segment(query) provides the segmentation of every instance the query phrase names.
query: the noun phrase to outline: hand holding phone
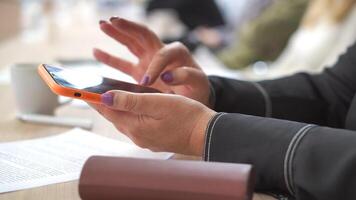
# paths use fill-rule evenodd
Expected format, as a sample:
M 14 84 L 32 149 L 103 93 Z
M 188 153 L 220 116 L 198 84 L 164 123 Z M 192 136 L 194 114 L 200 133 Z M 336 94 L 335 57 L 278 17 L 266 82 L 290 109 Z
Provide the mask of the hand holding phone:
M 101 94 L 105 93 L 111 90 L 120 90 L 132 92 L 137 93 L 162 93 L 158 90 L 153 88 L 130 83 L 112 79 L 104 77 L 91 73 L 79 73 L 74 70 L 66 69 L 61 67 L 53 66 L 45 64 L 41 64 L 38 68 L 38 71 L 43 80 L 45 81 L 52 91 L 58 95 L 65 96 L 82 100 L 94 103 L 101 103 Z

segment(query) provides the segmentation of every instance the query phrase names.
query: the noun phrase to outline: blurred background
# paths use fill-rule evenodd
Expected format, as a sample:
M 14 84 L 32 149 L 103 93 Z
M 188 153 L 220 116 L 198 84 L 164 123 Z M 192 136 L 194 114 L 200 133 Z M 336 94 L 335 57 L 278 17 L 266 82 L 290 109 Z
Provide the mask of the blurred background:
M 164 42 L 180 41 L 187 45 L 207 73 L 252 80 L 278 77 L 301 71 L 318 72 L 335 62 L 340 53 L 344 52 L 347 46 L 353 43 L 356 37 L 356 11 L 355 0 L 297 0 L 293 1 L 273 0 L 155 0 L 0 0 L 0 82 L 8 81 L 8 68 L 11 64 L 27 62 L 36 63 L 48 63 L 62 61 L 73 61 L 92 60 L 92 47 L 101 47 L 128 59 L 135 59 L 124 47 L 111 40 L 99 31 L 98 24 L 99 19 L 107 19 L 111 16 L 118 16 L 144 23 L 156 32 Z
M 92 49 L 96 47 L 131 61 L 137 60 L 126 48 L 101 32 L 99 28 L 99 20 L 107 20 L 112 16 L 117 16 L 145 24 L 151 29 L 166 43 L 180 41 L 188 47 L 204 71 L 208 74 L 246 80 L 257 80 L 277 78 L 299 72 L 317 73 L 336 62 L 339 55 L 345 52 L 346 48 L 356 41 L 356 0 L 0 0 L 0 142 L 42 137 L 67 131 L 69 127 L 82 127 L 104 136 L 130 142 L 123 134 L 119 134 L 115 127 L 87 105 L 79 101 L 70 101 L 62 97 L 54 113 L 49 114 L 37 112 L 25 113 L 27 118 L 21 117 L 21 106 L 31 109 L 36 105 L 42 108 L 46 103 L 51 102 L 51 95 L 58 99 L 43 82 L 35 83 L 39 78 L 35 68 L 39 63 L 58 64 L 79 68 L 84 71 L 94 71 L 109 77 L 127 81 L 134 81 L 127 76 L 95 61 L 92 55 Z M 11 77 L 11 70 L 22 63 L 27 63 L 32 66 L 33 74 L 28 73 L 26 67 L 20 67 L 24 75 Z M 21 197 L 38 195 L 34 199 L 46 198 L 50 193 L 31 192 L 21 193 Z M 53 187 L 53 191 L 61 195 L 69 193 Z M 78 186 L 74 184 L 64 191 L 76 191 Z M 36 78 L 29 79 L 26 73 Z M 4 199 L 10 199 L 5 193 Z

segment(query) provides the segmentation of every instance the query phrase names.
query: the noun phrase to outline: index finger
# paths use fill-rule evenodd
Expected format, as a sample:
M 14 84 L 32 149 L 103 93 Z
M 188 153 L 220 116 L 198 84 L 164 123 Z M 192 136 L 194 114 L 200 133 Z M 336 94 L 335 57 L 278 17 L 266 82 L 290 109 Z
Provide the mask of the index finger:
M 103 32 L 115 40 L 127 47 L 132 53 L 138 57 L 140 57 L 144 54 L 145 50 L 143 49 L 145 49 L 138 40 L 137 38 L 131 36 L 116 28 L 111 24 L 105 21 L 100 21 L 100 27 Z
M 132 69 L 133 71 L 134 65 L 134 64 L 128 61 L 121 58 L 116 57 L 103 51 L 99 49 L 94 48 L 93 50 L 93 54 L 95 58 L 99 61 L 112 67 L 121 71 L 126 74 L 133 76 Z
M 117 17 L 112 17 L 110 20 L 114 27 L 123 32 L 136 38 L 143 46 L 148 47 L 154 49 L 160 49 L 163 45 L 159 38 L 149 29 L 145 26 L 125 19 Z

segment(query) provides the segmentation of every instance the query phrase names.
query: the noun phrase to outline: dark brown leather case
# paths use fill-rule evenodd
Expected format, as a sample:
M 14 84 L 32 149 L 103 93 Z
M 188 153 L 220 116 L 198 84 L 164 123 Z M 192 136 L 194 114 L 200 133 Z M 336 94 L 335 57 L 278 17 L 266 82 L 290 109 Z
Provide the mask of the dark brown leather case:
M 119 157 L 109 157 L 95 156 L 88 159 L 84 166 L 80 177 L 79 186 L 79 191 L 80 197 L 84 200 L 248 200 L 252 198 L 254 179 L 254 173 L 251 165 L 239 164 L 217 163 L 212 163 L 197 161 L 163 160 L 138 159 Z

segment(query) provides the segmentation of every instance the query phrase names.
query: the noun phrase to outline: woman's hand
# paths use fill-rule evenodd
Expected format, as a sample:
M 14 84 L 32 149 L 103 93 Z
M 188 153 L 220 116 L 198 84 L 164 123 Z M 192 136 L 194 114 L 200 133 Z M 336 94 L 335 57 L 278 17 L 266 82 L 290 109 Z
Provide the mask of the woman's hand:
M 100 27 L 103 32 L 114 39 L 127 47 L 138 59 L 138 63 L 132 63 L 122 58 L 116 57 L 98 49 L 94 49 L 94 55 L 96 59 L 129 75 L 139 82 L 144 85 L 149 85 L 165 93 L 179 94 L 196 100 L 208 106 L 210 93 L 209 82 L 207 77 L 192 57 L 188 49 L 183 45 L 177 42 L 165 45 L 159 39 L 154 33 L 145 26 L 117 17 L 112 17 L 109 22 L 105 21 L 100 21 Z
M 143 94 L 120 91 L 111 91 L 102 95 L 102 104 L 93 105 L 93 107 L 107 119 L 113 123 L 117 129 L 129 137 L 134 143 L 143 148 L 147 148 L 153 151 L 164 151 L 200 156 L 202 155 L 205 138 L 205 133 L 209 120 L 214 116 L 215 112 L 197 101 L 179 95 L 167 94 Z

